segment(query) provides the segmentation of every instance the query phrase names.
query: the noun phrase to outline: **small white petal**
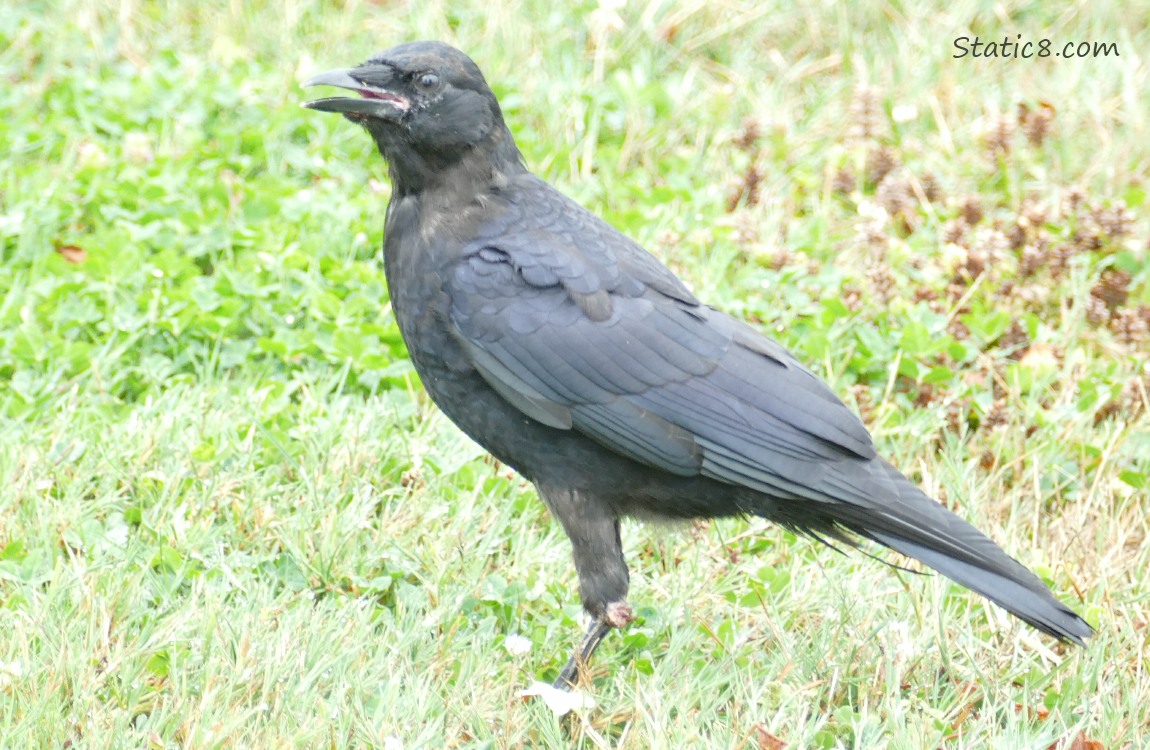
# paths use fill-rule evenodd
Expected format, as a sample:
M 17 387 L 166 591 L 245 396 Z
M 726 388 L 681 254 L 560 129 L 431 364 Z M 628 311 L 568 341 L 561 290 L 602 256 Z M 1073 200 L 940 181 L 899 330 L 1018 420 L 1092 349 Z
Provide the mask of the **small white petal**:
M 915 119 L 918 115 L 917 109 L 914 105 L 906 104 L 894 106 L 891 111 L 891 117 L 897 123 L 904 123 Z
M 563 716 L 575 710 L 585 710 L 593 708 L 597 705 L 595 699 L 577 690 L 565 691 L 557 689 L 548 684 L 540 682 L 533 682 L 529 687 L 518 694 L 523 697 L 534 696 L 540 697 L 556 716 Z

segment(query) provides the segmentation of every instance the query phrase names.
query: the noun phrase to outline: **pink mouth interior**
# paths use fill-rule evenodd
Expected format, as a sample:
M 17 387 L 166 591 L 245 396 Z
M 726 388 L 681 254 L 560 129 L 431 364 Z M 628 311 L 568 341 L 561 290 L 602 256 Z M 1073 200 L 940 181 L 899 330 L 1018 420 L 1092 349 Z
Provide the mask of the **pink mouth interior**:
M 406 110 L 409 105 L 407 101 L 401 97 L 396 96 L 390 93 L 367 89 L 357 89 L 357 92 L 367 99 L 382 100 L 390 103 L 401 109 Z

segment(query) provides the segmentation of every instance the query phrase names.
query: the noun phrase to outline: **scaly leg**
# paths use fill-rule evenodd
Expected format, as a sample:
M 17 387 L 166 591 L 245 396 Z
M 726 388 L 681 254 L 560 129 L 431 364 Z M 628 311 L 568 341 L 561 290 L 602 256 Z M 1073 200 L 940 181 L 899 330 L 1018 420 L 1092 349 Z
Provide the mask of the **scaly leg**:
M 553 684 L 556 689 L 569 690 L 578 684 L 581 669 L 587 664 L 596 649 L 611 629 L 624 627 L 634 619 L 630 606 L 625 602 L 616 602 L 608 605 L 606 616 L 594 618 L 590 623 L 582 640 Z

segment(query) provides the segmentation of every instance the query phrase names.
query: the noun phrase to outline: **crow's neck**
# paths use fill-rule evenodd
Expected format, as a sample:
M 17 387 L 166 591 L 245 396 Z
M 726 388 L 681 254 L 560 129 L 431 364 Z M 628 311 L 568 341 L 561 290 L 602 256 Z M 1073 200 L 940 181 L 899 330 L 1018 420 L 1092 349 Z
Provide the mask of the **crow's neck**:
M 448 191 L 462 197 L 475 196 L 499 187 L 513 176 L 526 171 L 524 161 L 509 130 L 502 123 L 487 138 L 462 152 L 445 153 L 416 151 L 407 144 L 379 142 L 380 150 L 388 161 L 394 196 L 403 196 L 431 192 Z

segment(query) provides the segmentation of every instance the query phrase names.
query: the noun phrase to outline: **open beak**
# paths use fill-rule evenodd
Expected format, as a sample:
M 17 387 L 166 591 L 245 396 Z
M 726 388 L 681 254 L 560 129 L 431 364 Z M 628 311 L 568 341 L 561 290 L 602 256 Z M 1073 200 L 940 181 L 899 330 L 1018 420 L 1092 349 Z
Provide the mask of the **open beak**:
M 398 121 L 410 109 L 410 102 L 405 98 L 374 83 L 375 80 L 387 80 L 391 78 L 391 69 L 381 66 L 377 68 L 364 67 L 332 70 L 316 75 L 302 84 L 306 87 L 321 85 L 333 86 L 356 91 L 361 97 L 333 97 L 304 102 L 302 106 L 320 111 L 342 113 L 350 119 L 359 120 L 369 117 L 389 121 Z

